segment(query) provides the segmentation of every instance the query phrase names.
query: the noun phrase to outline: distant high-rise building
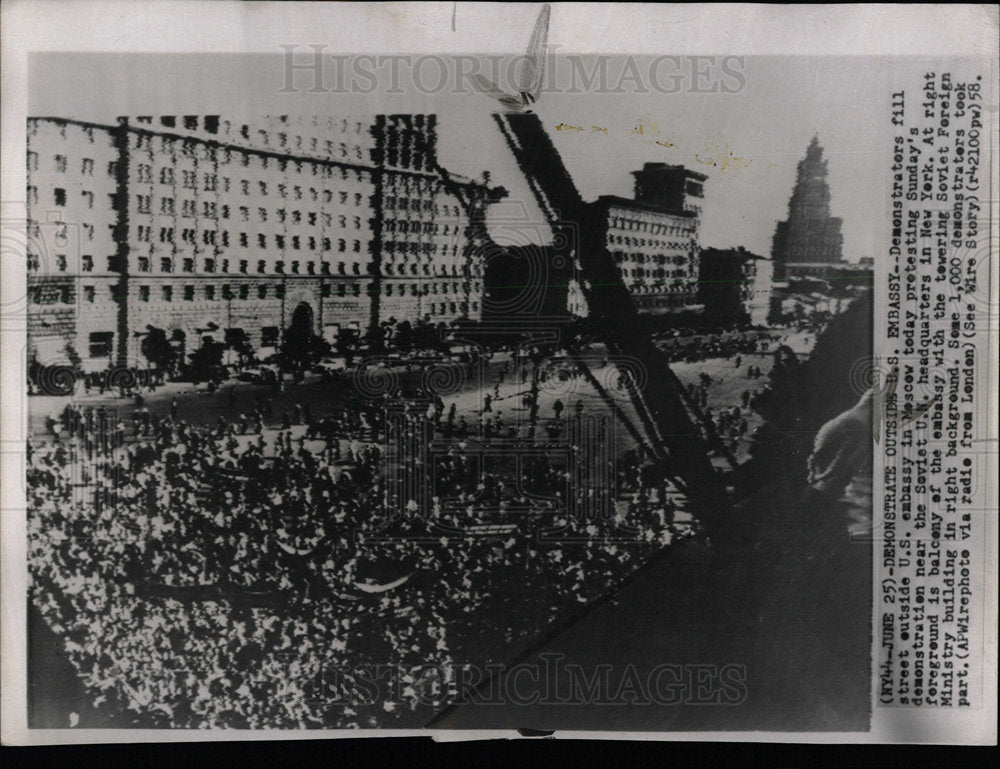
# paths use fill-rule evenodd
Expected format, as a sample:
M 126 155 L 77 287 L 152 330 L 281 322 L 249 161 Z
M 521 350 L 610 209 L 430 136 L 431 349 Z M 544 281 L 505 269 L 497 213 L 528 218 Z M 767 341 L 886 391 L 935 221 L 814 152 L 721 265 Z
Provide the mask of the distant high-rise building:
M 778 223 L 773 240 L 774 279 L 783 280 L 794 275 L 800 265 L 808 272 L 812 265 L 838 263 L 842 261 L 842 219 L 830 216 L 830 192 L 827 180 L 827 161 L 823 159 L 823 150 L 815 136 L 807 149 L 805 158 L 798 163 L 796 183 L 789 204 L 788 219 Z
M 589 205 L 593 234 L 612 257 L 619 271 L 620 280 L 627 286 L 640 313 L 654 315 L 691 309 L 697 304 L 700 214 L 707 176 L 682 166 L 647 162 L 642 169 L 634 172 L 634 199 L 603 195 Z M 571 285 L 569 298 L 570 312 L 582 314 L 580 302 Z

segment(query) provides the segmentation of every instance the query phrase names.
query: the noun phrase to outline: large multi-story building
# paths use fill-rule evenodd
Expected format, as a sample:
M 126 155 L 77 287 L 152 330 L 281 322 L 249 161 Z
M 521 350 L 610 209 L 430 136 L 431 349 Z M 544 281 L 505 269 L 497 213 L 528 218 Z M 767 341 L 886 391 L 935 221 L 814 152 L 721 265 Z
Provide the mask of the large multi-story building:
M 787 220 L 778 222 L 774 236 L 772 253 L 775 279 L 783 281 L 798 274 L 809 274 L 818 265 L 836 264 L 842 262 L 842 220 L 830 216 L 830 192 L 827 180 L 828 169 L 818 138 L 814 136 L 804 158 L 798 163 L 796 183 L 789 203 Z
M 640 313 L 659 314 L 697 307 L 700 209 L 706 175 L 682 167 L 658 163 L 648 163 L 635 173 L 634 199 L 604 195 L 590 205 L 590 212 L 596 225 L 594 236 L 599 239 L 618 267 L 620 277 L 630 292 Z M 570 301 L 576 295 L 571 288 Z
M 770 286 L 770 269 L 758 267 L 769 261 L 740 247 L 733 249 L 705 249 L 701 251 L 699 269 L 699 301 L 703 305 L 706 317 L 721 324 L 763 323 L 769 306 Z
M 487 183 L 447 174 L 436 160 L 436 124 L 434 115 L 377 115 L 369 117 L 265 118 L 256 125 L 235 124 L 214 116 L 120 118 L 114 126 L 57 118 L 31 118 L 28 122 L 29 347 L 41 364 L 64 356 L 67 343 L 77 351 L 86 370 L 102 369 L 111 364 L 144 366 L 139 344 L 149 326 L 164 329 L 176 345 L 192 350 L 207 336 L 223 342 L 228 330 L 243 330 L 258 349 L 277 346 L 283 330 L 297 323 L 329 338 L 343 325 L 363 331 L 389 319 L 438 322 L 480 317 L 484 273 L 471 234 L 468 200 L 487 198 Z
M 750 319 L 749 307 L 754 295 L 757 279 L 757 261 L 760 257 L 742 248 L 707 248 L 702 250 L 698 268 L 698 299 L 705 307 L 705 315 L 721 324 L 748 323 Z

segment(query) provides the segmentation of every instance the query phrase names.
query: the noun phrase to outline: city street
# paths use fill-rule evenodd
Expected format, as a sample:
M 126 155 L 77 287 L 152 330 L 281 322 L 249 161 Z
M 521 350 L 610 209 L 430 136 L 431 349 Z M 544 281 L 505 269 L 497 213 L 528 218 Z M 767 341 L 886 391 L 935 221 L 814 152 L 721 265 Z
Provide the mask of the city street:
M 269 398 L 274 416 L 265 422 L 265 437 L 278 431 L 284 413 L 291 414 L 296 405 L 308 407 L 313 417 L 321 418 L 343 402 L 354 381 L 362 392 L 376 384 L 384 390 L 386 371 L 378 368 L 370 378 L 362 366 L 345 372 L 341 381 L 328 381 L 310 372 L 303 383 L 295 385 L 287 375 L 282 392 L 269 385 L 255 384 L 229 379 L 215 392 L 209 392 L 205 384 L 193 385 L 189 382 L 168 382 L 152 391 L 141 391 L 145 407 L 152 414 L 166 415 L 176 399 L 177 416 L 192 425 L 213 425 L 221 417 L 232 422 L 259 398 Z M 506 426 L 528 427 L 528 411 L 521 398 L 530 391 L 530 378 L 522 385 L 519 367 L 513 366 L 502 383 L 497 380 L 510 354 L 498 354 L 488 364 L 471 373 L 454 376 L 453 394 L 444 396 L 446 406 L 456 405 L 456 420 L 464 417 L 473 432 L 483 416 L 493 420 L 499 412 Z M 747 377 L 747 366 L 758 365 L 767 374 L 773 361 L 771 353 L 743 355 L 741 368 L 735 368 L 732 358 L 710 358 L 696 362 L 674 362 L 670 366 L 684 385 L 698 384 L 702 372 L 711 377 L 711 385 L 707 388 L 708 406 L 715 411 L 739 405 L 742 391 L 762 388 L 768 380 Z M 565 417 L 572 413 L 577 402 L 583 403 L 585 415 L 612 415 L 606 401 L 583 376 L 565 376 L 574 364 L 568 359 L 544 360 L 539 368 L 550 376 L 539 385 L 539 441 L 544 438 L 543 424 L 555 418 L 554 404 L 559 400 L 566 409 Z M 46 417 L 56 418 L 70 402 L 82 408 L 104 408 L 126 421 L 131 419 L 137 408 L 133 399 L 122 399 L 114 392 L 84 394 L 81 387 L 73 396 L 34 395 L 29 398 L 28 431 L 34 440 L 48 440 L 45 427 Z M 613 365 L 602 367 L 603 348 L 596 346 L 585 357 L 599 383 L 631 422 L 638 426 L 638 418 L 626 393 L 618 385 L 618 373 Z M 408 371 L 399 366 L 390 372 L 394 387 L 412 389 L 419 386 L 425 374 L 423 367 L 414 364 Z M 787 345 L 800 356 L 808 356 L 816 337 L 812 332 L 782 330 Z M 636 447 L 636 441 L 619 419 L 613 419 L 617 453 Z M 741 462 L 746 459 L 753 430 L 761 424 L 760 416 L 747 410 L 748 432 L 734 453 Z M 304 425 L 293 425 L 292 432 L 296 438 L 305 432 Z M 490 396 L 490 411 L 484 414 L 485 396 Z M 451 372 L 459 370 L 458 364 L 445 364 Z M 717 465 L 724 468 L 728 464 L 716 457 Z

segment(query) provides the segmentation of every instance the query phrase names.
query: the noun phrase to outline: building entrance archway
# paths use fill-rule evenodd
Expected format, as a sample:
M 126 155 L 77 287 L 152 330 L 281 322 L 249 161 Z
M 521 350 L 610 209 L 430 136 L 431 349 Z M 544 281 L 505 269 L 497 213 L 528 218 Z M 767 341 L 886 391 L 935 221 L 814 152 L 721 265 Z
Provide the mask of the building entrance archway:
M 293 312 L 289 329 L 290 335 L 302 338 L 310 338 L 314 333 L 314 314 L 310 305 L 304 301 L 298 304 Z

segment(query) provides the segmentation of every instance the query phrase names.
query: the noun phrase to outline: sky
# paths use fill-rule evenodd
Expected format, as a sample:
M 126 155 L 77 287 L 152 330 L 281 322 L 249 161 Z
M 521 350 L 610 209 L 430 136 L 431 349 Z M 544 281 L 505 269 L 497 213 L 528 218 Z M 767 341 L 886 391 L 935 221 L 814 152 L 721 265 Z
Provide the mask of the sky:
M 632 196 L 632 172 L 647 162 L 677 163 L 707 174 L 700 239 L 703 247 L 743 247 L 768 257 L 776 221 L 785 218 L 798 164 L 814 134 L 818 136 L 828 161 L 832 215 L 843 218 L 844 256 L 849 261 L 879 254 L 875 228 L 886 212 L 885 186 L 891 141 L 888 102 L 892 78 L 917 79 L 927 65 L 911 57 L 750 57 L 728 65 L 743 76 L 719 81 L 735 93 L 695 93 L 689 75 L 673 93 L 659 92 L 648 78 L 652 57 L 636 59 L 635 70 L 648 92 L 636 94 L 635 79 L 626 83 L 622 94 L 568 87 L 559 78 L 574 69 L 566 55 L 556 53 L 549 66 L 550 81 L 533 108 L 547 129 L 585 200 L 606 194 Z M 451 172 L 477 177 L 485 170 L 511 193 L 503 209 L 494 213 L 494 225 L 518 231 L 511 240 L 534 239 L 530 231 L 538 215 L 529 192 L 490 114 L 500 107 L 490 96 L 464 87 L 459 94 L 450 86 L 435 94 L 414 94 L 404 73 L 403 95 L 391 94 L 392 83 L 360 81 L 370 94 L 333 93 L 337 76 L 328 68 L 319 82 L 313 73 L 298 74 L 290 89 L 284 54 L 91 54 L 49 53 L 32 55 L 29 65 L 29 115 L 112 122 L 117 115 L 220 114 L 238 122 L 267 114 L 335 115 L 356 112 L 434 112 L 439 120 L 439 158 Z M 433 65 L 421 69 L 432 91 L 440 78 Z M 623 57 L 610 64 L 612 83 L 625 67 Z M 573 92 L 559 94 L 551 84 Z M 677 72 L 690 72 L 685 62 Z

